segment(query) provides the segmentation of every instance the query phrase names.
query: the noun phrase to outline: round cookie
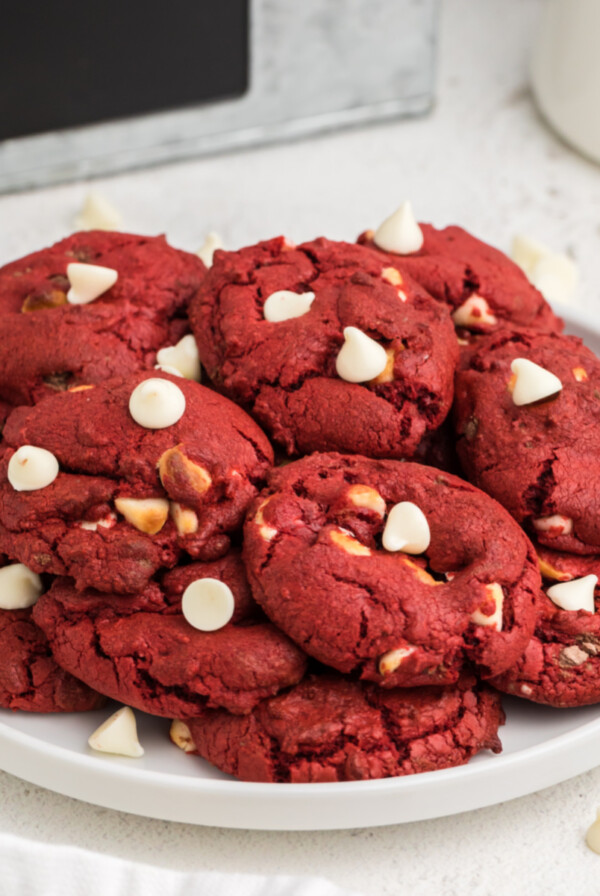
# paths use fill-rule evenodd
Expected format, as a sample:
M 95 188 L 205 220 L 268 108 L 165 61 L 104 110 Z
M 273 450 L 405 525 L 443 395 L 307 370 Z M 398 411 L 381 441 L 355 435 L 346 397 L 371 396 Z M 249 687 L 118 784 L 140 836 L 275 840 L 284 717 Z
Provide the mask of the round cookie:
M 194 382 L 164 374 L 138 374 L 127 379 L 55 394 L 30 408 L 22 407 L 13 411 L 4 428 L 4 453 L 0 460 L 0 550 L 35 571 L 72 576 L 78 589 L 92 587 L 103 591 L 136 592 L 144 588 L 159 567 L 172 567 L 183 552 L 200 559 L 212 559 L 227 552 L 231 535 L 240 527 L 248 504 L 259 489 L 272 460 L 272 450 L 265 436 L 242 410 L 214 392 Z M 166 387 L 186 407 L 179 420 L 162 428 L 149 428 L 136 422 L 128 409 L 132 393 L 148 380 L 151 394 Z M 12 457 L 25 445 L 51 452 L 59 464 L 59 473 L 49 484 L 29 490 L 17 490 L 7 476 Z
M 125 377 L 140 370 L 154 367 L 157 352 L 132 348 L 127 336 L 133 321 L 141 316 L 136 314 L 124 318 L 120 307 L 102 306 L 95 308 L 72 307 L 61 309 L 60 314 L 45 314 L 42 321 L 40 315 L 0 314 L 0 398 L 5 400 L 9 408 L 26 404 L 33 404 L 57 391 L 62 391 L 79 385 L 101 383 L 113 377 Z M 156 327 L 153 319 L 145 318 L 146 329 L 159 329 L 156 339 L 160 345 L 162 327 Z
M 251 507 L 245 527 L 244 556 L 254 597 L 272 620 L 310 655 L 343 673 L 352 673 L 387 687 L 453 683 L 463 668 L 474 665 L 482 677 L 489 677 L 511 666 L 521 655 L 533 631 L 540 578 L 532 545 L 507 513 L 489 497 L 453 475 L 416 464 L 328 454 L 308 457 L 272 471 L 268 487 Z M 414 554 L 383 548 L 397 504 L 416 505 L 431 536 L 428 547 L 408 546 Z
M 75 234 L 55 245 L 0 268 L 0 400 L 13 405 L 35 402 L 51 391 L 81 384 L 94 383 L 154 366 L 158 349 L 177 343 L 187 329 L 186 313 L 188 303 L 204 276 L 206 268 L 197 256 L 171 248 L 163 238 L 96 231 Z M 70 263 L 107 268 L 116 272 L 116 282 L 87 304 L 70 304 L 67 298 L 70 287 L 67 268 Z
M 537 549 L 544 581 L 544 589 L 540 594 L 538 605 L 538 617 L 534 634 L 518 662 L 491 683 L 500 690 L 535 702 L 558 707 L 581 706 L 600 702 L 600 589 L 596 586 L 594 595 L 595 613 L 584 610 L 567 610 L 557 605 L 546 592 L 554 585 L 591 575 L 600 576 L 600 557 L 562 554 L 542 547 Z
M 489 332 L 508 323 L 518 326 L 531 327 L 544 332 L 561 332 L 563 321 L 555 315 L 541 293 L 529 281 L 522 270 L 502 252 L 483 242 L 458 226 L 450 226 L 440 230 L 422 222 L 419 226 L 423 236 L 423 245 L 418 251 L 400 255 L 388 252 L 384 253 L 392 263 L 400 263 L 403 269 L 439 301 L 449 306 L 456 326 L 474 332 Z M 377 248 L 374 231 L 370 230 L 358 237 L 359 244 Z
M 125 312 L 133 308 L 166 320 L 176 316 L 184 317 L 190 299 L 203 279 L 206 269 L 198 256 L 172 248 L 163 236 L 153 237 L 106 231 L 86 231 L 73 234 L 52 246 L 12 262 L 0 268 L 0 312 L 38 313 L 69 307 L 67 296 L 70 286 L 67 270 L 68 264 L 77 263 L 105 267 L 118 272 L 116 282 L 92 301 L 93 306 L 120 304 Z
M 239 556 L 232 554 L 213 563 L 194 563 L 165 577 L 161 585 L 153 581 L 137 595 L 102 594 L 89 590 L 77 593 L 70 580 L 59 578 L 34 607 L 34 619 L 46 634 L 56 658 L 61 665 L 107 696 L 155 715 L 185 717 L 198 715 L 207 707 L 223 706 L 233 713 L 248 713 L 259 700 L 300 681 L 305 671 L 305 656 L 288 638 L 259 616 L 250 598 Z M 219 579 L 231 589 L 237 607 L 232 621 L 216 631 L 200 631 L 188 622 L 181 611 L 181 591 L 185 581 L 206 578 Z
M 441 424 L 450 407 L 458 349 L 454 330 L 446 310 L 391 262 L 383 262 L 379 253 L 363 247 L 321 239 L 295 247 L 280 237 L 236 252 L 219 252 L 190 308 L 190 320 L 205 368 L 216 386 L 247 407 L 288 454 L 334 449 L 374 456 L 412 456 L 423 436 Z
M 458 453 L 464 470 L 470 480 L 498 500 L 541 543 L 558 550 L 584 554 L 600 552 L 600 368 L 600 360 L 575 337 L 508 330 L 487 337 L 462 354 L 461 367 L 457 373 L 454 411 Z M 558 376 L 560 392 L 550 383 L 550 395 L 533 403 L 516 405 L 517 376 L 511 367 L 516 359 L 525 359 L 543 369 L 534 373 L 536 377 Z
M 497 729 L 505 721 L 498 694 L 470 679 L 464 678 L 451 688 L 382 689 L 330 674 L 309 677 L 286 693 L 262 701 L 250 715 L 241 717 L 219 710 L 208 711 L 201 718 L 173 724 L 170 735 L 176 744 L 201 756 L 225 772 L 245 781 L 307 783 L 374 779 L 418 773 L 464 764 L 481 749 L 502 750 Z

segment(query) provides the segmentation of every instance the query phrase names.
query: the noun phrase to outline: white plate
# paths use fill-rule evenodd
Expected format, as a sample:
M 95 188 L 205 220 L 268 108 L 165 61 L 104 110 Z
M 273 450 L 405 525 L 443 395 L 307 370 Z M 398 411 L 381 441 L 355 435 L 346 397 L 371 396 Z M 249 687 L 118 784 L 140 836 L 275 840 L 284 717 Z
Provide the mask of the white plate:
M 0 711 L 0 768 L 24 779 L 63 794 L 106 807 L 160 819 L 233 828 L 287 830 L 322 830 L 385 825 L 453 814 L 508 800 L 547 787 L 596 766 L 600 755 L 600 707 L 557 710 L 513 698 L 504 699 L 508 722 L 501 732 L 503 754 L 480 753 L 467 766 L 394 779 L 328 784 L 253 784 L 234 781 L 196 757 L 186 756 L 168 741 L 169 721 L 137 713 L 140 738 L 147 753 L 138 761 L 93 753 L 87 746 L 88 735 L 110 714 L 110 709 L 81 714 L 43 715 Z M 569 332 L 582 336 L 593 350 L 600 354 L 600 330 L 589 327 L 582 315 L 571 312 L 565 316 Z

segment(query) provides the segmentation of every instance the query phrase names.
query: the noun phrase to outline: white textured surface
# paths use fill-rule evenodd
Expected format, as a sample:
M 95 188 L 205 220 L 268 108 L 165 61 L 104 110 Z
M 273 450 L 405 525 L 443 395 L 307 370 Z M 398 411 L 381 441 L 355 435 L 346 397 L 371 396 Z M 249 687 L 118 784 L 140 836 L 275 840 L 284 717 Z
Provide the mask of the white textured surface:
M 554 250 L 569 250 L 580 266 L 579 302 L 593 315 L 598 316 L 600 169 L 578 157 L 544 128 L 533 108 L 527 87 L 527 56 L 540 5 L 537 0 L 446 0 L 437 108 L 429 118 L 336 135 L 332 137 L 178 165 L 101 181 L 97 185 L 122 212 L 124 228 L 148 233 L 166 231 L 173 243 L 195 251 L 208 230 L 218 230 L 229 248 L 282 231 L 297 241 L 320 233 L 351 240 L 362 228 L 378 225 L 402 199 L 410 195 L 417 217 L 441 225 L 456 221 L 505 249 L 516 232 L 535 236 Z M 84 805 L 0 774 L 0 829 L 46 841 L 66 842 L 171 868 L 318 874 L 370 896 L 488 896 L 573 892 L 580 896 L 597 896 L 600 858 L 587 849 L 583 838 L 600 802 L 600 768 L 532 796 L 462 816 L 381 829 L 323 833 L 266 833 L 203 829 L 142 819 Z M 68 233 L 88 187 L 82 184 L 0 199 L 0 261 L 10 259 Z

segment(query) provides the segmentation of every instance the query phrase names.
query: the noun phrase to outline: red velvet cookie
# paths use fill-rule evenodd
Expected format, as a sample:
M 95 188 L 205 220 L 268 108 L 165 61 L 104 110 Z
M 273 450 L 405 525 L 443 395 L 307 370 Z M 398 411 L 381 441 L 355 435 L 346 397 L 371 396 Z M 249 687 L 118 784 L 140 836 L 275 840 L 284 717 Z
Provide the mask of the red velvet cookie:
M 498 500 L 540 542 L 557 550 L 586 554 L 600 552 L 600 360 L 575 337 L 519 331 L 501 331 L 479 341 L 470 352 L 466 350 L 456 379 L 455 420 L 458 453 L 464 470 L 470 480 Z M 550 375 L 559 378 L 558 387 L 552 377 L 545 397 L 527 404 L 516 404 L 518 380 L 523 378 L 534 386 L 539 377 L 543 383 Z M 512 369 L 523 365 L 518 359 L 531 362 L 538 367 L 518 374 Z M 535 399 L 539 392 L 535 391 L 528 396 Z
M 154 366 L 157 350 L 177 342 L 187 329 L 186 314 L 188 303 L 204 276 L 206 268 L 197 256 L 171 248 L 161 236 L 156 238 L 96 231 L 75 234 L 55 245 L 0 268 L 0 399 L 11 404 L 32 403 L 52 390 L 80 384 L 101 382 L 108 378 Z M 117 274 L 116 282 L 87 304 L 70 304 L 67 298 L 71 286 L 66 267 L 73 263 L 107 268 Z
M 539 599 L 539 613 L 534 634 L 522 656 L 516 664 L 492 682 L 498 689 L 540 703 L 560 707 L 581 706 L 600 702 L 600 589 L 596 586 L 594 597 L 594 611 L 582 609 L 565 609 L 553 601 L 561 598 L 554 592 L 554 600 L 548 595 L 557 583 L 568 583 L 590 576 L 600 577 L 600 557 L 563 554 L 542 547 L 537 550 L 545 583 Z M 594 585 L 593 580 L 587 586 L 591 597 Z
M 40 712 L 65 712 L 91 710 L 103 704 L 104 698 L 58 666 L 51 653 L 47 640 L 41 630 L 32 620 L 32 603 L 44 584 L 37 578 L 37 586 L 29 581 L 20 579 L 19 575 L 14 579 L 6 578 L 5 574 L 11 565 L 0 555 L 0 654 L 2 658 L 0 665 L 0 706 L 7 709 Z
M 311 656 L 343 673 L 354 673 L 388 687 L 453 683 L 464 667 L 473 664 L 483 678 L 499 673 L 517 661 L 533 631 L 536 614 L 534 600 L 541 584 L 535 554 L 526 536 L 499 504 L 457 477 L 422 465 L 331 454 L 314 455 L 272 471 L 268 486 L 251 508 L 245 527 L 244 555 L 254 596 L 270 618 Z M 397 548 L 408 533 L 404 551 Z
M 294 247 L 280 237 L 233 253 L 218 252 L 199 293 L 190 306 L 190 319 L 205 367 L 217 386 L 250 410 L 288 454 L 334 449 L 376 456 L 404 457 L 413 455 L 424 434 L 442 424 L 451 403 L 453 371 L 458 353 L 455 334 L 448 313 L 405 274 L 400 264 L 383 261 L 379 253 L 363 247 L 320 239 Z
M 81 711 L 95 709 L 103 704 L 105 698 L 58 666 L 50 650 L 47 640 L 38 626 L 33 622 L 31 609 L 17 610 L 0 610 L 0 650 L 2 657 L 0 668 L 0 706 L 9 709 L 48 713 Z
M 153 582 L 137 595 L 102 594 L 89 590 L 78 593 L 68 579 L 57 579 L 49 591 L 38 600 L 34 609 L 35 622 L 45 631 L 57 662 L 105 695 L 155 715 L 187 717 L 196 716 L 207 707 L 223 706 L 233 713 L 248 713 L 259 700 L 301 680 L 306 663 L 303 653 L 284 635 L 259 617 L 250 597 L 241 562 L 235 554 L 211 563 L 194 563 L 165 577 L 161 585 Z M 231 589 L 236 608 L 231 622 L 215 631 L 200 631 L 188 622 L 181 609 L 181 592 L 190 582 L 208 578 L 222 581 Z
M 195 255 L 175 249 L 168 245 L 164 237 L 148 237 L 117 232 L 97 231 L 86 231 L 73 234 L 50 247 L 21 258 L 0 268 L 0 312 L 38 313 L 68 307 L 69 279 L 66 266 L 73 263 L 86 264 L 113 269 L 118 275 L 115 283 L 91 302 L 94 306 L 119 303 L 127 311 L 130 307 L 167 319 L 177 315 L 184 316 L 188 303 L 204 276 L 206 269 L 201 260 Z
M 392 264 L 398 262 L 407 273 L 437 299 L 450 307 L 456 325 L 475 332 L 487 332 L 510 323 L 547 332 L 559 332 L 563 326 L 562 320 L 555 315 L 541 293 L 529 281 L 522 270 L 502 252 L 476 238 L 460 227 L 452 226 L 439 230 L 422 222 L 419 226 L 423 236 L 423 244 L 419 250 L 406 255 L 384 252 Z M 367 231 L 358 238 L 359 243 L 376 248 L 375 231 Z
M 166 375 L 137 374 L 133 377 L 83 389 L 58 393 L 30 408 L 15 409 L 4 427 L 5 449 L 0 464 L 0 550 L 36 571 L 73 576 L 79 589 L 93 587 L 103 591 L 139 592 L 160 567 L 173 567 L 181 553 L 208 560 L 226 553 L 230 534 L 240 528 L 247 506 L 259 489 L 273 456 L 267 439 L 245 412 L 224 398 L 190 380 Z M 11 463 L 19 477 L 36 468 L 38 449 L 44 449 L 60 468 L 53 481 L 20 491 L 10 478 Z M 152 412 L 181 415 L 170 424 L 154 429 L 155 419 L 138 424 L 129 409 L 135 395 L 136 406 L 149 400 Z M 23 462 L 24 446 L 35 446 L 36 460 Z
M 497 729 L 505 720 L 498 695 L 471 679 L 462 679 L 455 687 L 382 690 L 372 685 L 357 683 L 332 674 L 309 677 L 286 693 L 262 701 L 250 715 L 242 717 L 218 710 L 206 712 L 200 719 L 190 719 L 183 725 L 175 723 L 172 728 L 172 740 L 189 752 L 195 752 L 222 770 L 244 781 L 300 783 L 374 779 L 419 773 L 464 764 L 481 749 L 502 750 Z

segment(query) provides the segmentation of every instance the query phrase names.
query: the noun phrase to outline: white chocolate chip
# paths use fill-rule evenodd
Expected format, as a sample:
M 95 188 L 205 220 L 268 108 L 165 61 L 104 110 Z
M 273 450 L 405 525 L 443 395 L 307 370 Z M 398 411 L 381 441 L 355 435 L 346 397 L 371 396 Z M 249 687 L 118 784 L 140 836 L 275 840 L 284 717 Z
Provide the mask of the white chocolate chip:
M 573 520 L 560 514 L 555 514 L 550 516 L 538 518 L 533 520 L 533 525 L 536 530 L 541 532 L 548 533 L 554 537 L 571 534 L 573 530 Z
M 540 260 L 551 253 L 551 250 L 544 244 L 539 241 L 524 235 L 518 234 L 513 239 L 511 250 L 511 257 L 530 279 L 535 267 Z
M 331 529 L 330 536 L 332 542 L 346 553 L 355 556 L 371 556 L 371 550 L 360 542 L 350 531 L 340 527 L 339 529 Z
M 170 739 L 175 745 L 186 753 L 190 753 L 196 751 L 196 746 L 189 728 L 185 722 L 176 719 L 172 721 L 169 732 Z
M 598 854 L 600 854 L 600 810 L 598 810 L 596 819 L 588 829 L 586 835 L 586 845 L 593 851 Z
M 388 355 L 382 346 L 355 326 L 344 327 L 344 343 L 336 359 L 336 370 L 339 376 L 347 382 L 356 383 L 366 382 L 375 378 L 384 371 L 388 363 Z
M 423 245 L 423 234 L 414 216 L 410 201 L 405 201 L 392 215 L 385 219 L 376 231 L 373 238 L 375 245 L 385 251 L 405 255 L 417 252 Z
M 562 390 L 562 383 L 557 376 L 544 368 L 525 358 L 515 358 L 511 364 L 511 371 L 517 376 L 512 392 L 512 400 L 516 406 L 524 406 L 552 396 Z
M 575 292 L 578 280 L 578 270 L 576 264 L 565 254 L 552 252 L 547 246 L 536 240 L 519 235 L 514 238 L 512 248 L 512 256 L 515 261 L 523 270 L 533 285 L 542 292 L 546 300 L 551 303 L 557 302 L 564 303 L 570 300 Z
M 196 513 L 190 508 L 184 506 L 176 502 L 172 502 L 170 506 L 170 513 L 177 530 L 178 534 L 183 536 L 195 533 L 198 529 L 199 523 Z
M 129 757 L 138 758 L 144 755 L 144 751 L 138 740 L 136 721 L 135 716 L 131 708 L 127 706 L 123 706 L 96 729 L 88 740 L 89 746 L 96 751 Z
M 495 629 L 498 632 L 502 630 L 503 624 L 503 607 L 504 595 L 502 587 L 497 583 L 490 583 L 485 585 L 486 597 L 485 604 L 493 602 L 494 606 L 494 610 L 492 614 L 487 615 L 479 608 L 474 611 L 471 616 L 471 620 L 474 624 Z
M 67 275 L 71 287 L 67 294 L 67 301 L 72 304 L 88 304 L 103 294 L 115 284 L 118 278 L 118 272 L 113 269 L 97 265 L 77 263 L 69 263 L 67 267 Z
M 37 601 L 43 590 L 42 582 L 39 576 L 22 563 L 15 563 L 0 568 L 0 609 L 7 610 L 25 609 L 31 606 Z
M 7 471 L 8 480 L 16 491 L 30 491 L 44 488 L 55 480 L 59 471 L 59 465 L 55 456 L 45 449 L 29 445 L 24 445 L 17 450 L 10 459 Z
M 162 372 L 172 376 L 184 378 L 180 370 L 167 364 L 162 364 L 158 363 L 154 365 L 154 369 Z
M 189 624 L 200 631 L 209 632 L 220 629 L 230 621 L 234 613 L 235 603 L 231 589 L 223 582 L 214 578 L 204 578 L 193 581 L 185 590 L 182 597 L 182 613 Z
M 121 215 L 118 211 L 102 194 L 95 190 L 91 190 L 85 198 L 81 213 L 77 217 L 75 221 L 76 227 L 81 230 L 107 230 L 111 231 L 118 230 L 121 224 Z
M 395 268 L 390 266 L 382 269 L 381 273 L 381 277 L 385 280 L 392 285 L 399 286 L 403 283 L 403 278 L 399 271 Z
M 129 412 L 137 424 L 149 429 L 160 429 L 168 427 L 176 423 L 184 415 L 186 404 L 185 397 L 181 389 L 175 384 L 166 379 L 150 378 L 145 380 L 136 387 L 131 394 L 129 404 Z
M 266 321 L 273 322 L 280 322 L 300 317 L 306 314 L 309 310 L 315 298 L 315 294 L 312 292 L 298 293 L 287 290 L 280 290 L 269 295 L 264 304 L 263 309 L 263 314 Z
M 175 345 L 166 347 L 159 350 L 156 357 L 159 367 L 165 371 L 195 381 L 201 381 L 201 365 L 196 341 L 192 334 L 187 334 Z
M 377 490 L 369 486 L 361 484 L 355 484 L 349 488 L 347 494 L 349 499 L 354 506 L 370 510 L 383 518 L 386 510 L 386 504 L 383 498 Z
M 223 244 L 220 236 L 214 232 L 209 232 L 202 247 L 196 253 L 208 269 L 212 266 L 214 253 L 218 249 L 223 248 Z
M 384 677 L 388 676 L 397 670 L 405 659 L 416 651 L 415 646 L 399 648 L 389 651 L 380 658 L 378 666 L 379 674 Z
M 383 547 L 388 551 L 401 551 L 412 554 L 419 554 L 427 550 L 430 543 L 430 530 L 426 517 L 418 506 L 411 502 L 402 502 L 393 506 L 388 515 L 382 538 Z
M 543 295 L 546 300 L 551 303 L 565 303 L 571 300 L 576 290 L 578 279 L 578 271 L 574 262 L 567 256 L 563 254 L 549 254 L 537 262 L 530 279 L 533 284 Z
M 452 312 L 452 319 L 455 325 L 467 328 L 477 326 L 494 326 L 497 322 L 497 318 L 491 311 L 488 303 L 486 299 L 474 293 Z
M 593 574 L 576 579 L 553 585 L 547 589 L 546 594 L 555 605 L 562 609 L 569 611 L 578 611 L 583 610 L 591 613 L 595 613 L 594 590 L 599 578 Z
M 154 535 L 162 529 L 169 515 L 169 501 L 162 498 L 155 498 L 139 499 L 123 497 L 115 498 L 115 505 L 118 511 L 124 516 L 126 520 L 138 530 L 147 534 Z
M 199 497 L 209 490 L 212 484 L 212 478 L 207 468 L 190 460 L 184 453 L 184 445 L 180 444 L 166 450 L 161 456 L 157 465 L 160 481 L 168 493 L 171 489 L 174 482 L 180 487 L 184 487 L 191 490 Z
M 99 520 L 91 521 L 81 520 L 78 524 L 82 529 L 90 531 L 97 531 L 98 527 L 109 529 L 115 525 L 117 521 L 117 516 L 113 512 L 109 512 L 106 517 Z
M 531 686 L 524 684 L 520 686 L 520 689 L 521 693 L 525 696 L 530 696 L 533 692 L 533 690 Z
M 578 666 L 589 660 L 590 656 L 586 651 L 581 649 L 577 644 L 573 644 L 564 648 L 560 652 L 559 661 L 563 667 L 566 666 Z
M 259 527 L 261 537 L 266 541 L 271 541 L 277 534 L 277 529 L 265 523 L 263 511 L 265 507 L 270 501 L 270 496 L 261 502 L 255 515 L 254 520 Z

